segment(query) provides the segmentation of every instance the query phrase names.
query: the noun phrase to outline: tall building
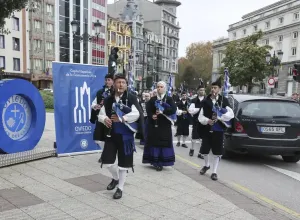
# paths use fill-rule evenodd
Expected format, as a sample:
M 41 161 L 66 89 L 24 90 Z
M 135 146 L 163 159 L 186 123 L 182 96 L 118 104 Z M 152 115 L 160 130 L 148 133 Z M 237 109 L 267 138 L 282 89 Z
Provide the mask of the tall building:
M 173 74 L 178 72 L 178 56 L 179 34 L 180 27 L 178 22 L 176 20 L 177 7 L 181 5 L 180 1 L 174 0 L 158 0 L 151 2 L 147 0 L 141 0 L 137 1 L 131 0 L 119 0 L 113 4 L 109 4 L 108 7 L 109 14 L 115 16 L 119 16 L 125 8 L 125 10 L 129 10 L 127 6 L 129 3 L 134 5 L 134 9 L 138 10 L 138 12 L 134 11 L 133 10 L 135 17 L 138 13 L 143 19 L 143 25 L 145 28 L 150 30 L 160 38 L 163 45 L 162 70 L 160 74 L 161 79 L 167 82 L 170 73 Z M 137 33 L 141 36 L 140 37 L 139 41 L 142 41 L 141 33 Z M 135 47 L 140 48 L 140 45 Z
M 110 54 L 111 49 L 114 47 L 118 47 L 119 49 L 118 55 L 119 57 L 117 63 L 117 73 L 122 73 L 124 69 L 128 71 L 128 66 L 129 56 L 131 53 L 131 29 L 129 25 L 116 18 L 115 18 L 108 16 L 107 31 L 107 54 Z M 106 63 L 107 65 L 109 56 L 107 56 Z
M 56 0 L 56 20 L 56 25 L 60 29 L 56 32 L 55 41 L 57 43 L 55 60 L 63 62 L 68 62 L 90 64 L 96 64 L 103 65 L 105 61 L 105 29 L 107 13 L 106 12 L 106 0 Z M 97 40 L 95 36 L 95 23 L 99 21 L 101 23 L 102 27 Z M 77 24 L 76 30 L 72 24 Z
M 293 92 L 300 91 L 300 87 L 292 78 L 292 73 L 293 63 L 300 63 L 300 35 L 300 1 L 296 0 L 282 0 L 275 3 L 249 13 L 243 16 L 241 21 L 230 25 L 228 31 L 228 42 L 238 40 L 250 35 L 260 30 L 264 32 L 263 40 L 262 38 L 258 44 L 262 45 L 266 44 L 272 46 L 270 54 L 276 54 L 280 51 L 284 52 L 281 65 L 277 67 L 277 72 L 275 76 L 276 83 L 274 92 L 282 95 L 291 96 Z M 259 85 L 253 88 L 253 92 L 257 93 L 262 92 L 271 92 L 267 85 L 267 79 Z M 216 42 L 214 45 L 214 61 L 219 54 L 215 51 L 221 51 L 224 44 L 218 46 Z

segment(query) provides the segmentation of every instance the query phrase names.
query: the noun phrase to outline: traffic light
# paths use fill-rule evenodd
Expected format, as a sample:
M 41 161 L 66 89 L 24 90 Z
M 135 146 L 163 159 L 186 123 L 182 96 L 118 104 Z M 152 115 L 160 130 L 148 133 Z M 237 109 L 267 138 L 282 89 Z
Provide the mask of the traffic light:
M 113 47 L 111 50 L 110 57 L 109 55 L 108 68 L 109 74 L 110 74 L 114 75 L 116 73 L 117 69 L 117 64 L 118 54 L 119 48 L 117 47 Z
M 293 78 L 296 82 L 300 82 L 300 64 L 298 63 L 299 64 L 294 64 L 293 73 Z

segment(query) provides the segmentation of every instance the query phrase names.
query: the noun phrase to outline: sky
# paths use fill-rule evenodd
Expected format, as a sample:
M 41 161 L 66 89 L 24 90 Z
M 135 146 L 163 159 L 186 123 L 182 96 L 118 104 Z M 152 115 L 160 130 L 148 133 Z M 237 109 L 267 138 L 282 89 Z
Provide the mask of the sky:
M 192 43 L 203 41 L 212 41 L 221 37 L 227 37 L 227 30 L 230 24 L 240 21 L 242 16 L 248 13 L 278 1 L 279 0 L 180 0 L 182 4 L 178 7 L 177 14 L 177 20 L 181 26 L 179 48 L 179 57 L 185 56 L 186 47 Z M 113 3 L 114 0 L 108 0 L 108 3 Z

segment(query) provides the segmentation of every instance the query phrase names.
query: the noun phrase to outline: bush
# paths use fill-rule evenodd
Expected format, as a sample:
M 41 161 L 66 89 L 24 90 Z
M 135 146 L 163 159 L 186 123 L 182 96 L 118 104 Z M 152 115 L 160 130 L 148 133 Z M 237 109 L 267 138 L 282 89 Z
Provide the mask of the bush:
M 43 99 L 45 106 L 46 109 L 54 109 L 53 95 L 54 94 L 48 91 L 40 91 L 40 93 Z

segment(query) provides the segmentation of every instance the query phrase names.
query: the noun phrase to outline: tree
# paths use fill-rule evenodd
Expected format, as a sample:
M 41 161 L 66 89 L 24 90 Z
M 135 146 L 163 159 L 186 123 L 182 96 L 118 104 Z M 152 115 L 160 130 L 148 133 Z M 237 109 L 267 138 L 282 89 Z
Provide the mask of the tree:
M 193 43 L 186 48 L 186 57 L 187 59 L 195 69 L 197 74 L 195 78 L 201 78 L 205 81 L 210 79 L 211 75 L 213 59 L 212 58 L 212 43 L 210 42 L 200 42 L 196 43 Z
M 185 69 L 183 74 L 181 78 L 181 83 L 184 83 L 185 87 L 190 88 L 191 88 L 195 85 L 194 78 L 197 77 L 197 73 L 195 68 L 191 65 L 188 65 Z
M 190 65 L 189 59 L 188 61 L 186 58 L 182 57 L 180 59 L 179 57 L 178 64 L 178 73 L 175 77 L 175 84 L 176 88 L 179 88 L 181 83 L 183 82 L 182 77 L 187 66 Z
M 224 67 L 227 67 L 228 67 L 230 75 L 230 81 L 231 85 L 236 86 L 246 85 L 248 88 L 248 92 L 251 92 L 254 82 L 258 82 L 263 80 L 270 72 L 270 66 L 267 65 L 266 60 L 266 55 L 272 47 L 268 45 L 260 46 L 256 43 L 263 37 L 263 33 L 264 32 L 260 31 L 239 41 L 234 41 L 229 43 L 224 51 L 225 57 L 222 62 L 225 66 L 219 71 L 223 73 Z
M 3 30 L 5 23 L 5 19 L 10 17 L 13 13 L 13 12 L 22 10 L 24 7 L 25 9 L 28 4 L 29 0 L 0 0 L 0 28 L 3 32 Z M 33 4 L 38 1 L 40 0 L 33 0 Z

